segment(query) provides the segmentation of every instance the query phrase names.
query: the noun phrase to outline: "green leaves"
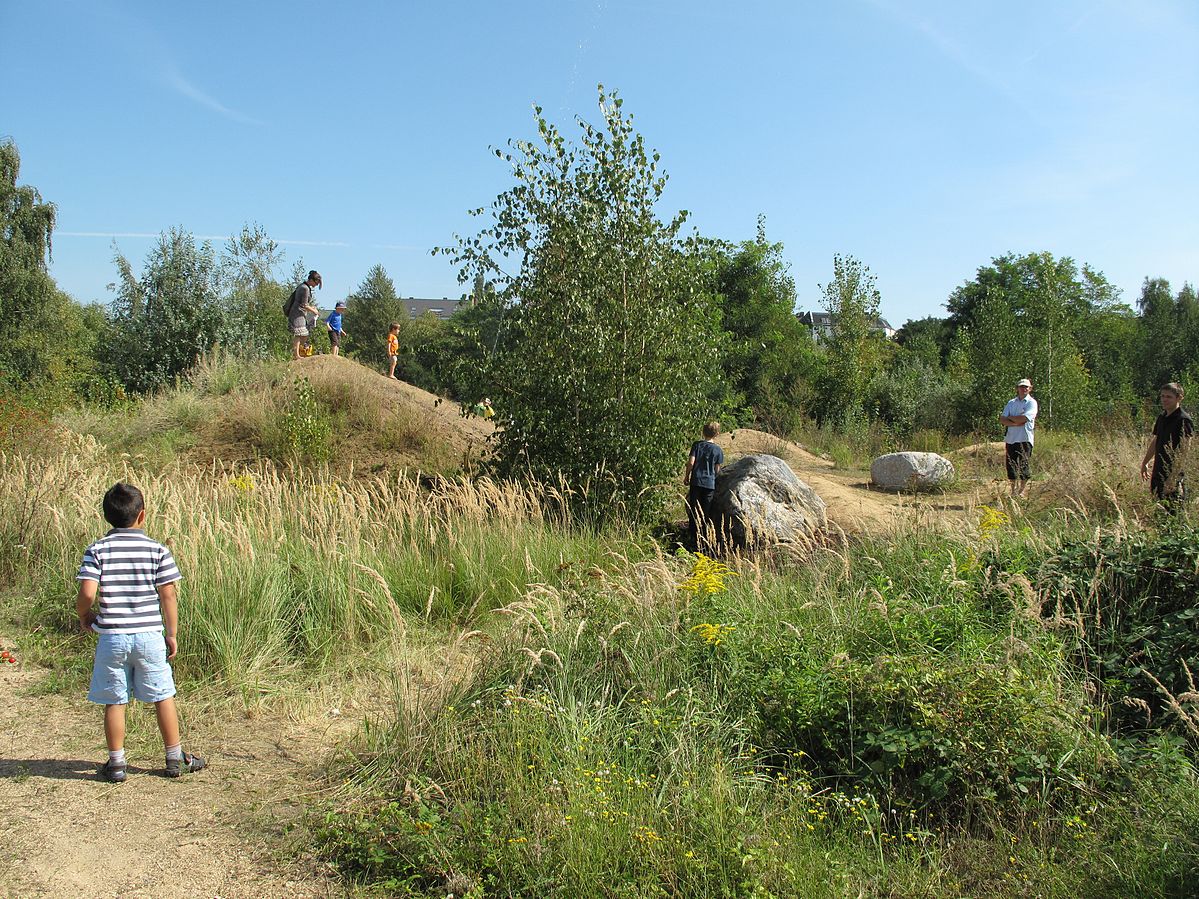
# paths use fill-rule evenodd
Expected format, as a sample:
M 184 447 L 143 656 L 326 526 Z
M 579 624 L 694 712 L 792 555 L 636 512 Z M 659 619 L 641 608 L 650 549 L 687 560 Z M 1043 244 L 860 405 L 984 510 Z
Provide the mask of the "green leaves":
M 639 515 L 656 506 L 657 488 L 680 468 L 688 437 L 710 412 L 718 378 L 715 356 L 716 310 L 695 243 L 679 237 L 684 214 L 663 223 L 655 208 L 665 185 L 616 97 L 599 88 L 602 127 L 579 120 L 580 140 L 572 144 L 535 109 L 539 142 L 510 141 L 512 166 L 516 184 L 496 198 L 490 209 L 492 226 L 446 250 L 460 267 L 463 284 L 482 275 L 493 281 L 508 315 L 482 368 L 499 416 L 498 462 L 505 472 L 564 479 L 572 489 L 587 492 L 590 507 L 604 517 L 623 508 Z

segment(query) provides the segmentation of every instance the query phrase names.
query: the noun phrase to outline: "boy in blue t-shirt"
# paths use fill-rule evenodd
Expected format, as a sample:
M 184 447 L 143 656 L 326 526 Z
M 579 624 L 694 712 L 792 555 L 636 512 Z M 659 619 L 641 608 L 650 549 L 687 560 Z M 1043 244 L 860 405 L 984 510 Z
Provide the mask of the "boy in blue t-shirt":
M 342 324 L 342 318 L 347 306 L 344 301 L 339 301 L 336 305 L 334 311 L 329 314 L 326 321 L 329 332 L 332 356 L 338 356 L 341 338 L 347 335 Z
M 724 461 L 723 452 L 714 440 L 720 432 L 719 422 L 711 421 L 702 426 L 703 440 L 695 442 L 691 448 L 684 476 L 684 484 L 689 487 L 686 503 L 690 530 L 695 540 L 697 550 L 701 548 L 700 529 L 707 530 L 712 524 L 711 507 L 716 485 L 716 477 Z

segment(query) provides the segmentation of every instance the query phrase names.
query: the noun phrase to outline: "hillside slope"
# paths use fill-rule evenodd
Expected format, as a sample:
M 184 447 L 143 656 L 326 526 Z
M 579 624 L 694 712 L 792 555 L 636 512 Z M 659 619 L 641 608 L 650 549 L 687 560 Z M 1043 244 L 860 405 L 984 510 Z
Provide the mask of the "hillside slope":
M 282 461 L 291 457 L 287 416 L 295 407 L 300 386 L 307 382 L 329 429 L 328 461 L 342 473 L 360 475 L 403 469 L 440 473 L 471 469 L 487 454 L 487 438 L 495 431 L 491 423 L 475 416 L 463 416 L 461 406 L 344 357 L 323 355 L 282 363 L 271 363 L 239 370 L 227 366 L 198 371 L 191 384 L 207 411 L 196 426 L 186 456 L 202 464 L 240 465 L 265 457 Z

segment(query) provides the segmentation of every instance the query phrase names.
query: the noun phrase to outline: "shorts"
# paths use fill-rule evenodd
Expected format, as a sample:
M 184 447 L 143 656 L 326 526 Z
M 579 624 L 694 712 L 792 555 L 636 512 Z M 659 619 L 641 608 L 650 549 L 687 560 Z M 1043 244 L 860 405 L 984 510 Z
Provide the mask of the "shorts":
M 330 343 L 331 347 L 339 347 L 340 345 L 342 333 L 340 331 L 330 330 L 329 335 Z
M 167 658 L 167 647 L 161 630 L 131 634 L 101 633 L 98 638 L 88 701 L 104 705 L 119 705 L 128 703 L 131 697 L 145 703 L 155 703 L 174 697 L 176 690 L 172 670 Z
M 293 337 L 307 337 L 309 334 L 307 320 L 304 315 L 292 317 L 289 321 L 289 330 Z
M 1030 480 L 1030 461 L 1034 444 L 1027 442 L 1005 443 L 1007 476 L 1009 480 Z

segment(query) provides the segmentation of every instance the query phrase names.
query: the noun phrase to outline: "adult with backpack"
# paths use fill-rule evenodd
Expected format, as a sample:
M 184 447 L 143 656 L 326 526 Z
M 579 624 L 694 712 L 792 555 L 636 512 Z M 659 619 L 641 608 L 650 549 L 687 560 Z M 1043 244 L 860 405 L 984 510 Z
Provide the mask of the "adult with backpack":
M 322 287 L 322 277 L 316 270 L 310 270 L 306 280 L 295 288 L 282 309 L 287 319 L 292 341 L 292 359 L 301 358 L 301 347 L 309 339 L 309 324 L 310 316 L 314 318 L 319 312 L 312 295 L 312 289 Z

